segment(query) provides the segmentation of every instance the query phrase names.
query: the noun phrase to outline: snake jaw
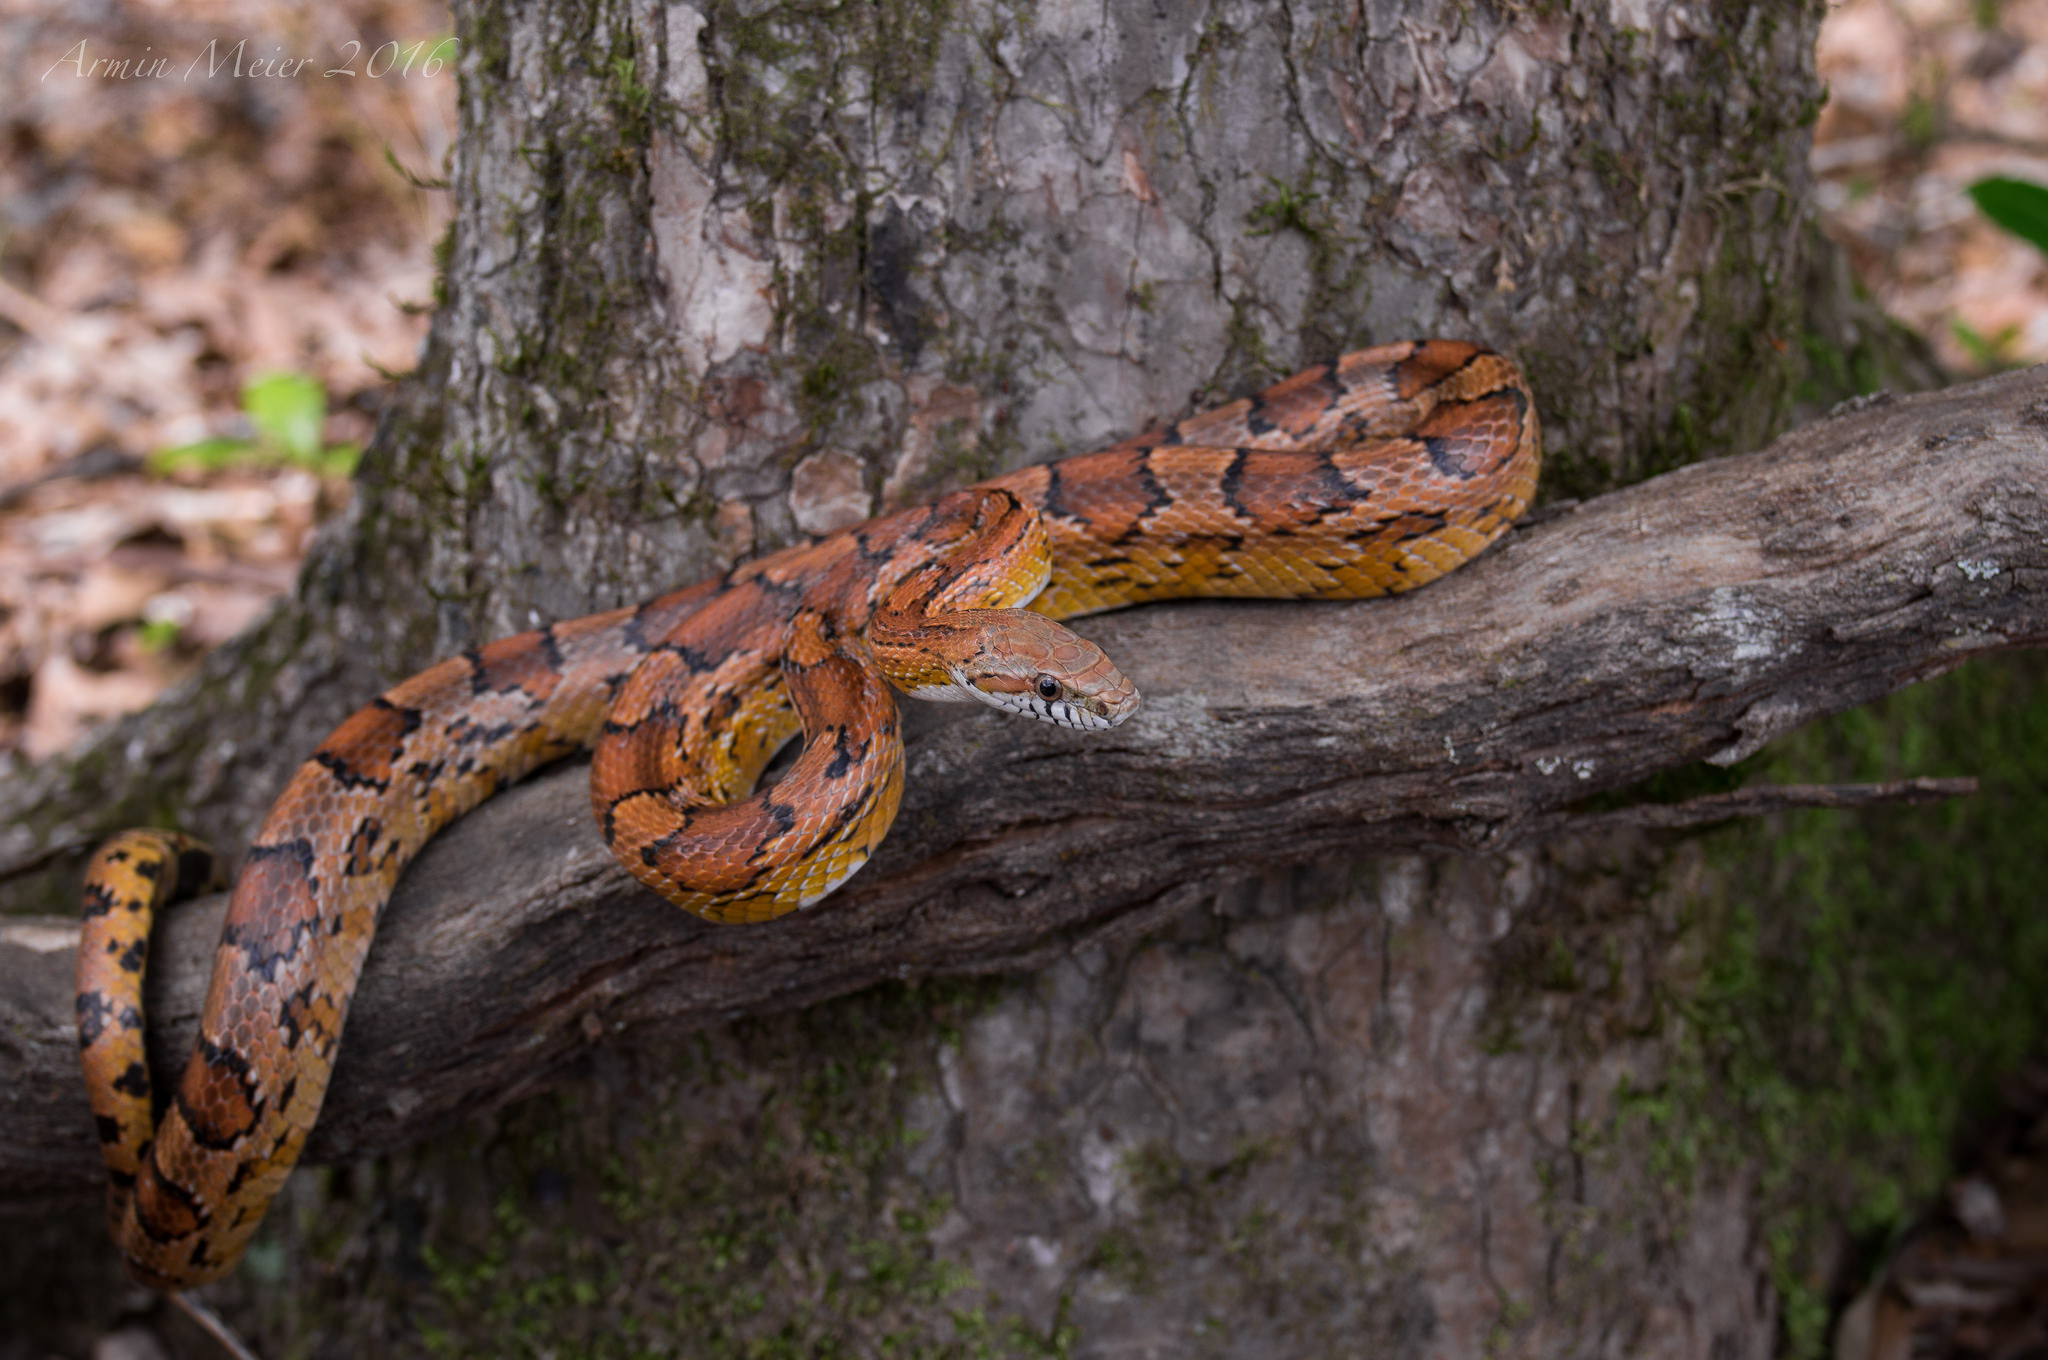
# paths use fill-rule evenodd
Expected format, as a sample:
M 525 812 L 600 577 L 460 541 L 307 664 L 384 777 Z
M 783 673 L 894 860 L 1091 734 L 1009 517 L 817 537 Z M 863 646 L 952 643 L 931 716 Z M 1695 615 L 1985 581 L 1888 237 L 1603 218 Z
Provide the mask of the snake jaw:
M 1137 690 L 1099 647 L 1046 616 L 1025 610 L 978 610 L 954 616 L 965 625 L 937 639 L 931 651 L 935 671 L 910 691 L 918 697 L 941 699 L 974 699 L 1002 710 L 1075 730 L 1105 730 L 1123 722 L 1138 706 Z
M 957 667 L 954 672 L 955 683 L 947 697 L 971 697 L 1005 712 L 1022 715 L 1041 722 L 1081 731 L 1106 731 L 1119 725 L 1139 708 L 1140 698 L 1134 686 L 1110 665 L 1113 683 L 1099 689 L 1085 689 L 1063 679 L 1057 698 L 1043 698 L 1030 681 L 1016 687 L 1012 677 L 984 673 L 978 676 Z
M 1073 730 L 1100 731 L 1116 727 L 1138 709 L 1140 697 L 1135 687 L 1097 646 L 1042 617 L 1028 614 L 1022 629 L 1005 631 L 964 664 L 949 665 L 955 695 L 973 698 L 998 709 Z
M 880 668 L 898 688 L 918 699 L 947 702 L 972 700 L 1056 726 L 1077 730 L 1106 730 L 1122 723 L 1139 707 L 1135 687 L 1099 647 L 1043 614 L 1015 609 L 977 609 L 938 616 L 940 622 L 893 630 L 876 649 Z

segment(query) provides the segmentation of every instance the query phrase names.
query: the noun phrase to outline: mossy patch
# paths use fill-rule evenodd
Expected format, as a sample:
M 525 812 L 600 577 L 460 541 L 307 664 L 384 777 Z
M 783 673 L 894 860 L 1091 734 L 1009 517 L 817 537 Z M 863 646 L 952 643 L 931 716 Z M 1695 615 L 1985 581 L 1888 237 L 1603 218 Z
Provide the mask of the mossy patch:
M 951 1206 L 902 1170 L 920 1137 L 906 1111 L 934 1083 L 933 1055 L 996 983 L 889 986 L 787 1019 L 748 1024 L 693 1049 L 653 1082 L 612 1072 L 511 1112 L 496 1131 L 448 1141 L 435 1158 L 471 1166 L 418 1247 L 427 1282 L 406 1300 L 419 1340 L 430 1354 L 800 1357 L 879 1354 L 934 1357 L 1058 1354 L 1058 1342 L 1003 1311 L 966 1267 L 932 1246 L 932 1234 Z
M 1756 778 L 1782 783 L 1976 773 L 1983 785 L 1977 797 L 1926 808 L 1800 812 L 1707 835 L 1707 886 L 1691 900 L 1699 974 L 1666 982 L 1668 1068 L 1656 1086 L 1627 1093 L 1621 1116 L 1649 1131 L 1661 1168 L 1675 1185 L 1690 1185 L 1702 1170 L 1746 1167 L 1754 1175 L 1764 1237 L 1783 1304 L 1786 1354 L 1823 1355 L 1832 1290 L 1868 1270 L 1943 1181 L 1959 1131 L 1988 1108 L 1997 1078 L 2042 1049 L 2048 1030 L 2048 915 L 2039 911 L 2042 846 L 2048 846 L 2048 658 L 2027 656 L 1978 660 L 1954 675 L 1794 733 L 1756 760 Z

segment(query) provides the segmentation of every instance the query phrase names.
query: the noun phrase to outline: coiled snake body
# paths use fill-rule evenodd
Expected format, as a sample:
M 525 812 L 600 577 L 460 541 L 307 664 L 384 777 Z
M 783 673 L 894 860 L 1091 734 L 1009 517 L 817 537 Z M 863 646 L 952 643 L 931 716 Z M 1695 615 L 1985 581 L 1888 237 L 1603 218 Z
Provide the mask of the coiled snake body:
M 1355 352 L 1245 399 L 1102 451 L 1035 466 L 770 556 L 643 605 L 556 624 L 449 658 L 399 684 L 343 722 L 295 774 L 255 838 L 230 902 L 195 1049 L 159 1119 L 143 1054 L 142 975 L 152 913 L 213 873 L 206 847 L 175 832 L 125 832 L 100 850 L 87 874 L 76 1000 L 85 1071 L 110 1181 L 109 1226 L 133 1273 L 156 1288 L 179 1290 L 230 1270 L 299 1155 L 324 1096 L 352 992 L 381 910 L 406 862 L 444 825 L 546 761 L 590 747 L 592 806 L 608 844 L 633 874 L 671 900 L 714 921 L 761 921 L 818 901 L 858 868 L 886 832 L 902 791 L 902 751 L 889 684 L 928 698 L 972 698 L 1071 727 L 1111 727 L 1136 708 L 1136 692 L 1100 651 L 1053 620 L 1188 595 L 1356 599 L 1420 586 L 1476 555 L 1529 505 L 1541 449 L 1529 393 L 1511 362 L 1470 344 L 1428 340 Z M 755 792 L 760 771 L 800 727 L 804 749 L 780 781 Z

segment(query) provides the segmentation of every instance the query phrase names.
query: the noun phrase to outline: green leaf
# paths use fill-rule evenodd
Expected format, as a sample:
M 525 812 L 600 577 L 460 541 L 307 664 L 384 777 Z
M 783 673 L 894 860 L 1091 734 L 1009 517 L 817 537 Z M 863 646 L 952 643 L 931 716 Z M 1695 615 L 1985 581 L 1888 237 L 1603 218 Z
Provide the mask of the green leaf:
M 249 439 L 226 436 L 216 436 L 188 444 L 157 450 L 148 456 L 147 465 L 150 471 L 161 474 L 189 468 L 209 471 L 216 470 L 242 460 L 255 451 L 255 444 Z
M 151 471 L 162 474 L 190 468 L 209 472 L 236 465 L 298 465 L 329 479 L 351 477 L 362 450 L 354 442 L 325 446 L 321 440 L 328 399 L 322 384 L 309 374 L 283 370 L 252 378 L 242 389 L 243 411 L 256 437 L 219 436 L 153 453 L 147 463 Z
M 1968 191 L 1980 210 L 2002 228 L 2028 241 L 2043 252 L 2048 254 L 2048 187 L 2026 181 L 2000 177 L 1989 177 L 1972 184 Z
M 326 446 L 311 464 L 313 470 L 323 477 L 333 479 L 345 479 L 353 476 L 360 458 L 361 446 L 352 441 L 339 444 Z
M 264 375 L 247 382 L 242 391 L 243 409 L 262 437 L 290 461 L 306 464 L 316 463 L 321 451 L 321 433 L 326 411 L 326 393 L 318 380 L 307 374 L 287 371 Z
M 1950 321 L 1950 332 L 1968 355 L 1975 366 L 1988 372 L 2015 366 L 2017 361 L 2012 351 L 2020 335 L 2020 326 L 2008 325 L 1990 337 L 1986 337 L 1958 318 Z
M 144 652 L 153 654 L 162 652 L 176 645 L 182 631 L 181 624 L 169 619 L 157 619 L 144 621 L 138 629 L 138 640 Z

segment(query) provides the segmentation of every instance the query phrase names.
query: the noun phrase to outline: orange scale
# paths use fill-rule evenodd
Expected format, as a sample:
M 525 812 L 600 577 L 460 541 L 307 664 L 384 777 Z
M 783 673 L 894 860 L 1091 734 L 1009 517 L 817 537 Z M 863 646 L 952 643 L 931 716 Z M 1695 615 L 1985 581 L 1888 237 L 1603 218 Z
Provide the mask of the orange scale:
M 1451 570 L 1484 549 L 1491 541 L 1491 537 L 1462 524 L 1452 523 L 1439 530 L 1435 537 L 1452 557 L 1445 569 Z
M 1418 538 L 1409 545 L 1411 554 L 1428 562 L 1433 572 L 1432 579 L 1450 571 L 1462 564 L 1470 554 L 1459 550 L 1453 544 L 1443 541 L 1440 534 Z

